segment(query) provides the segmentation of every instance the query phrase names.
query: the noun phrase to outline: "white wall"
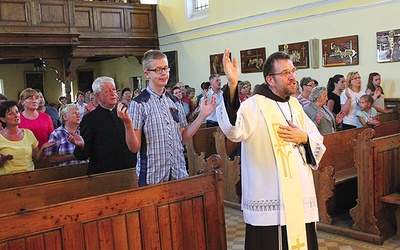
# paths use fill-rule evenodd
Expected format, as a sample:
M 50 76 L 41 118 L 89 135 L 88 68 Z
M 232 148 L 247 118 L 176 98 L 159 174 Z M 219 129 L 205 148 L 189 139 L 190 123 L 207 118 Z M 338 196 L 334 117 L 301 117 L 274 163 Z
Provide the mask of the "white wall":
M 359 43 L 359 65 L 335 67 L 322 67 L 322 60 L 320 60 L 318 69 L 299 69 L 297 76 L 298 80 L 305 76 L 309 76 L 318 80 L 321 85 L 325 85 L 329 77 L 339 73 L 345 75 L 351 71 L 359 71 L 365 89 L 368 74 L 373 71 L 380 72 L 383 81 L 382 85 L 385 92 L 385 97 L 400 97 L 400 76 L 399 72 L 400 62 L 384 63 L 377 63 L 376 56 L 376 32 L 385 31 L 392 29 L 400 29 L 400 1 L 313 1 L 307 1 L 306 7 L 300 6 L 270 13 L 270 9 L 283 9 L 282 6 L 275 8 L 261 0 L 256 0 L 253 6 L 257 7 L 253 14 L 248 12 L 250 8 L 243 10 L 244 16 L 238 14 L 244 6 L 228 0 L 210 1 L 213 3 L 218 2 L 218 11 L 221 21 L 217 23 L 215 16 L 211 17 L 208 25 L 203 24 L 208 21 L 197 22 L 198 27 L 192 23 L 188 24 L 181 20 L 184 13 L 176 13 L 166 6 L 178 5 L 177 10 L 182 11 L 184 1 L 172 1 L 161 0 L 158 6 L 158 20 L 160 39 L 160 50 L 165 51 L 178 50 L 179 80 L 196 88 L 200 94 L 200 83 L 207 80 L 210 74 L 209 55 L 223 52 L 226 47 L 232 51 L 232 56 L 239 58 L 240 50 L 262 47 L 266 47 L 267 55 L 278 50 L 278 45 L 288 43 L 302 42 L 314 38 L 319 39 L 320 47 L 320 59 L 322 55 L 321 40 L 331 38 L 354 35 L 358 35 Z M 253 85 L 264 82 L 262 73 L 249 73 L 241 75 L 240 79 L 250 81 Z M 232 18 L 231 12 L 235 14 L 236 19 L 227 23 L 225 16 Z M 222 81 L 226 83 L 226 78 L 222 76 Z M 170 33 L 176 29 L 177 33 Z M 214 7 L 211 3 L 210 9 Z

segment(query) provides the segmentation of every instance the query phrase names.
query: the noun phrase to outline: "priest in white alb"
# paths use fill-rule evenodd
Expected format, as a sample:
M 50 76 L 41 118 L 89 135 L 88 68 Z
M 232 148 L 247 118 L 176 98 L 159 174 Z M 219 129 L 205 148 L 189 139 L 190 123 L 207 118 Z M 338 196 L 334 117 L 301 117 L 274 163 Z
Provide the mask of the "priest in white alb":
M 226 49 L 224 53 L 224 68 L 228 81 L 228 85 L 224 92 L 224 102 L 217 107 L 217 115 L 219 126 L 229 139 L 235 142 L 242 142 L 241 151 L 241 168 L 242 198 L 241 205 L 246 225 L 245 249 L 293 249 L 297 250 L 318 249 L 316 226 L 318 219 L 318 211 L 312 171 L 318 169 L 318 164 L 324 153 L 323 137 L 313 123 L 305 113 L 297 99 L 290 96 L 296 91 L 296 70 L 290 56 L 282 52 L 277 52 L 270 55 L 266 61 L 263 68 L 264 83 L 256 90 L 253 96 L 240 103 L 238 93 L 239 66 L 235 57 L 232 61 L 228 58 L 230 51 Z

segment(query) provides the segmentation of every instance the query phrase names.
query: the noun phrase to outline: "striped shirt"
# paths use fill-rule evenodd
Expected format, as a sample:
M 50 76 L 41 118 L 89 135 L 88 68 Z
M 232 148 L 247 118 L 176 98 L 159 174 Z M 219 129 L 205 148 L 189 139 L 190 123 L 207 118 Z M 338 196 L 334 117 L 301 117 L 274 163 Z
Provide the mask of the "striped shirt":
M 54 155 L 68 155 L 73 154 L 74 148 L 75 150 L 75 145 L 68 141 L 68 137 L 70 134 L 63 124 L 61 126 L 56 129 L 50 134 L 49 141 L 54 141 L 55 143 L 54 145 L 46 149 L 46 154 L 47 156 Z M 73 164 L 86 163 L 89 161 L 87 160 L 72 160 L 56 164 L 58 166 L 64 166 Z M 76 134 L 80 135 L 79 130 L 78 131 L 77 129 Z
M 157 94 L 149 86 L 147 89 L 134 99 L 130 106 L 130 115 L 132 118 L 134 129 L 141 131 L 141 147 L 137 155 L 137 172 L 140 186 L 158 183 L 188 177 L 184 155 L 184 151 L 180 129 L 188 125 L 182 105 L 168 92 L 164 91 L 162 95 Z

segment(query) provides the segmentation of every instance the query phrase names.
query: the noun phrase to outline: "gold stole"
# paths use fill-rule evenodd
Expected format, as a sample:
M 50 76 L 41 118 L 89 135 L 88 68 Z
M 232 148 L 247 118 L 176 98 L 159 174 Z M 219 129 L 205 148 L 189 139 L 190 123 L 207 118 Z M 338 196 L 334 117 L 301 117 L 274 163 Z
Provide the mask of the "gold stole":
M 283 125 L 288 126 L 285 115 L 275 111 L 279 108 L 276 102 L 263 96 L 257 95 L 255 97 L 265 119 L 273 146 L 275 158 L 279 174 L 280 186 L 282 193 L 285 214 L 288 239 L 288 245 L 290 250 L 308 250 L 305 225 L 305 218 L 303 200 L 302 189 L 297 161 L 294 152 L 295 148 L 293 143 L 286 142 L 278 136 L 279 125 Z M 297 111 L 299 106 L 294 103 L 295 99 L 291 98 L 289 102 L 293 111 L 293 115 L 299 114 Z M 300 128 L 303 129 L 302 119 L 300 117 L 296 116 Z

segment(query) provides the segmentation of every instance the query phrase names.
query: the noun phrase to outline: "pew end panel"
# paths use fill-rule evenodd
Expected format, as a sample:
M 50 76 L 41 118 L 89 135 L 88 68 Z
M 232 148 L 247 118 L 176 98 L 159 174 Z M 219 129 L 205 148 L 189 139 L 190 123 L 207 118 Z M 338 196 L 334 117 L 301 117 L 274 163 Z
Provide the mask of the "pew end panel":
M 191 139 L 185 145 L 187 151 L 188 167 L 189 175 L 191 176 L 197 174 L 201 167 L 206 161 L 206 159 L 212 155 L 217 153 L 215 147 L 215 142 L 213 134 L 217 129 L 217 127 L 211 127 L 209 128 L 200 128 Z
M 225 133 L 224 135 L 222 131 L 219 127 L 214 133 L 216 150 L 221 157 L 222 165 L 221 169 L 224 174 L 223 188 L 224 192 L 224 200 L 226 204 L 232 207 L 240 208 L 241 198 L 241 183 L 240 174 L 241 168 L 240 161 L 240 157 L 235 156 L 233 160 L 230 157 L 233 151 L 238 147 L 239 143 L 235 143 L 226 138 Z
M 354 166 L 353 151 L 353 146 L 352 142 L 363 129 L 353 129 L 324 135 L 324 144 L 326 148 L 326 152 L 320 162 L 318 171 L 313 171 L 314 181 L 318 204 L 319 215 L 320 217 L 320 222 L 326 224 L 332 224 L 333 220 L 332 218 L 335 214 L 335 201 L 336 197 L 335 192 L 335 185 L 338 185 L 342 183 L 356 178 L 356 171 Z
M 373 129 L 366 129 L 359 135 L 355 144 L 354 154 L 358 177 L 358 195 L 357 204 L 354 208 L 350 210 L 350 214 L 354 221 L 353 229 L 377 235 L 384 240 L 394 235 L 396 229 L 393 225 L 394 211 L 393 206 L 380 202 L 381 198 L 395 192 L 396 188 L 400 183 L 400 162 L 399 158 L 400 152 L 400 134 L 396 134 L 373 138 L 375 134 Z
M 371 196 L 380 187 L 365 168 L 365 166 L 373 166 L 372 159 L 367 158 L 370 154 L 365 151 L 370 149 L 368 143 L 364 146 L 360 146 L 361 141 L 356 139 L 363 131 L 368 130 L 369 138 L 363 138 L 368 142 L 373 139 L 392 135 L 400 132 L 400 119 L 388 122 L 382 122 L 379 126 L 372 128 L 357 128 L 324 135 L 324 143 L 327 149 L 320 163 L 320 167 L 319 171 L 314 171 L 314 179 L 317 197 L 320 220 L 317 227 L 321 230 L 376 244 L 383 244 L 386 235 L 390 235 L 393 230 L 393 207 L 384 209 L 380 213 L 375 214 L 374 201 L 366 201 L 366 196 L 372 197 L 371 199 L 378 199 Z M 346 201 L 348 196 L 345 189 L 356 184 L 355 190 L 348 190 L 356 193 L 356 199 L 348 200 L 351 204 Z M 392 154 L 388 153 L 386 162 L 388 162 Z M 390 182 L 381 180 L 377 183 L 388 183 Z M 375 187 L 360 187 L 369 184 Z M 364 192 L 364 190 L 368 190 L 362 197 L 359 194 Z M 360 177 L 359 170 L 364 171 Z M 332 171 L 324 169 L 332 167 Z M 385 171 L 387 176 L 390 171 Z M 340 197 L 344 194 L 347 197 Z M 350 209 L 350 216 L 347 214 Z M 392 164 L 386 164 L 388 167 Z M 342 189 L 342 193 L 338 192 Z
M 332 224 L 331 209 L 332 209 L 328 202 L 333 195 L 334 185 L 333 179 L 334 169 L 330 166 L 326 166 L 328 167 L 321 168 L 315 171 L 312 171 L 313 173 L 314 184 L 316 192 L 318 199 L 317 199 L 320 221 L 326 224 Z
M 357 178 L 357 170 L 355 166 L 354 149 L 355 140 L 359 134 L 369 128 L 355 128 L 357 129 L 352 129 L 324 135 L 324 144 L 327 149 L 319 165 L 320 171 L 314 172 L 314 181 L 319 204 L 319 213 L 321 222 L 327 224 L 332 224 L 332 216 L 334 216 L 335 210 L 335 199 L 337 198 L 335 194 L 335 186 Z M 394 121 L 380 123 L 382 124 L 374 128 L 374 137 L 378 137 L 398 133 L 400 132 L 400 120 L 392 120 Z M 324 169 L 327 168 L 332 168 L 333 172 Z
M 210 162 L 204 166 L 204 173 L 196 176 L 160 184 L 137 188 L 130 188 L 126 190 L 51 205 L 44 207 L 28 210 L 21 214 L 0 215 L 0 249 L 38 249 L 158 249 L 227 249 L 226 240 L 224 212 L 222 194 L 222 173 L 219 169 L 220 160 L 212 155 Z

